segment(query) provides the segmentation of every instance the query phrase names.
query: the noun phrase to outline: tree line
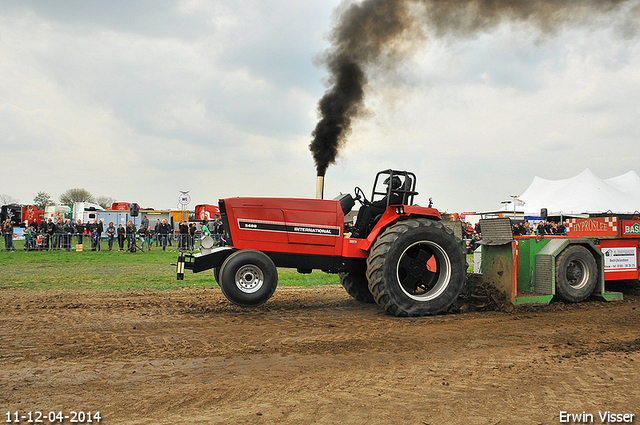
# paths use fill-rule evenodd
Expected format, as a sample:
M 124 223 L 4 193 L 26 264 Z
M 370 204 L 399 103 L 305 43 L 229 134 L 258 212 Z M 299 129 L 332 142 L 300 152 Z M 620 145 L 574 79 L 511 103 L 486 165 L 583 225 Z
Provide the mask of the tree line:
M 97 204 L 106 209 L 109 209 L 116 200 L 115 198 L 104 196 L 95 197 L 87 190 L 83 188 L 73 188 L 67 190 L 60 195 L 59 199 L 59 203 L 70 207 L 77 202 L 89 202 Z M 32 205 L 33 205 L 39 209 L 44 210 L 46 206 L 55 205 L 55 201 L 52 199 L 51 195 L 43 191 L 39 191 L 34 197 Z M 9 195 L 4 194 L 0 194 L 0 205 L 19 204 L 16 199 Z

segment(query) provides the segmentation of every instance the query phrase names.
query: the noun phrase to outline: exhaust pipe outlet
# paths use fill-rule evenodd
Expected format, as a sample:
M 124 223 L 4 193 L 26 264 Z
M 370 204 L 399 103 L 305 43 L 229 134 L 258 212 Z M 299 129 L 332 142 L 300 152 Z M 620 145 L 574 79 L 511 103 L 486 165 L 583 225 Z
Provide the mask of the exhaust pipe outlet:
M 324 189 L 324 176 L 319 175 L 317 176 L 316 193 L 316 199 L 323 199 Z

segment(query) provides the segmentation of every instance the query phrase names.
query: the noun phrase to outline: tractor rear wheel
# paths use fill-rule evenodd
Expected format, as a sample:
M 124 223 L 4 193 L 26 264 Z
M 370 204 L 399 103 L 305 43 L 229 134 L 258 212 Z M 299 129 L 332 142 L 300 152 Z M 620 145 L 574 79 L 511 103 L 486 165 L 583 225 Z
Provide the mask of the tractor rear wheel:
M 584 300 L 592 293 L 596 285 L 597 279 L 597 265 L 594 257 L 586 247 L 578 245 L 572 245 L 563 250 L 556 258 L 556 294 L 563 300 L 569 302 L 579 302 Z
M 352 271 L 350 272 L 340 272 L 339 274 L 340 282 L 348 294 L 358 301 L 365 303 L 374 303 L 375 301 L 373 296 L 368 286 L 368 280 L 364 271 Z
M 452 231 L 438 222 L 427 219 L 415 218 L 397 222 L 387 228 L 378 236 L 371 249 L 367 262 L 367 275 L 370 290 L 376 302 L 389 313 L 398 316 L 422 316 L 436 314 L 447 310 L 456 300 L 463 288 L 467 267 L 466 258 L 460 240 L 456 238 Z
M 245 307 L 257 306 L 266 302 L 273 294 L 276 288 L 278 278 L 277 269 L 271 258 L 262 252 L 254 250 L 239 250 L 230 255 L 221 266 L 218 278 L 218 282 L 223 293 L 228 300 L 237 305 Z

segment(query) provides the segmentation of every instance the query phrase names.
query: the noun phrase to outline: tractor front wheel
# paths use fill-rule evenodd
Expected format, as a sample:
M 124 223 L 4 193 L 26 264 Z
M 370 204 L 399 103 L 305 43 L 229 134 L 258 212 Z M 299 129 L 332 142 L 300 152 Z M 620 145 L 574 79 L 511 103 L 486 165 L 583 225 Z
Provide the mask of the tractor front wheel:
M 389 313 L 398 316 L 422 316 L 436 314 L 447 310 L 456 300 L 462 290 L 467 268 L 466 258 L 460 240 L 456 238 L 452 231 L 438 222 L 427 219 L 409 219 L 397 222 L 387 228 L 378 236 L 371 249 L 367 262 L 367 276 L 369 283 L 369 288 L 377 303 Z
M 266 302 L 273 294 L 276 288 L 278 279 L 277 268 L 271 259 L 262 252 L 254 250 L 239 250 L 228 257 L 221 266 L 218 278 L 218 282 L 225 297 L 234 304 L 245 307 L 257 306 Z
M 374 303 L 375 301 L 371 292 L 368 286 L 368 280 L 364 271 L 351 271 L 349 272 L 340 272 L 339 274 L 340 282 L 348 294 L 358 301 L 364 303 Z

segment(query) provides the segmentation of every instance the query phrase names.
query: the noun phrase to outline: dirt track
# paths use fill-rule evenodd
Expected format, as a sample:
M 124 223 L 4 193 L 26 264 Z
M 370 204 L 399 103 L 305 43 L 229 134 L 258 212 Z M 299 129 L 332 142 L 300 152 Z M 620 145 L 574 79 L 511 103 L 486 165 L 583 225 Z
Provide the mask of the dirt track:
M 0 289 L 0 421 L 6 421 L 6 411 L 86 411 L 100 411 L 103 424 L 314 423 L 339 424 L 560 424 L 560 412 L 593 414 L 595 423 L 600 423 L 598 411 L 640 415 L 640 298 L 635 290 L 625 294 L 625 301 L 614 303 L 595 301 L 574 305 L 556 303 L 549 306 L 502 312 L 473 312 L 407 319 L 390 318 L 378 306 L 358 304 L 339 287 L 314 289 L 278 288 L 273 298 L 262 308 L 242 309 L 229 305 L 217 288 L 130 292 L 33 292 Z

